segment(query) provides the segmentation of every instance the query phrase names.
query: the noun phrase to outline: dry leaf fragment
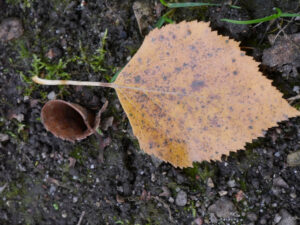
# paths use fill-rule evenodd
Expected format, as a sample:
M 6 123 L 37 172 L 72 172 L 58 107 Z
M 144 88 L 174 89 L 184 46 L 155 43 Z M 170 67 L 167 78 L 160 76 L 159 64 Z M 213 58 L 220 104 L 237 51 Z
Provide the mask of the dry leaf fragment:
M 278 122 L 300 115 L 298 111 L 292 107 L 282 98 L 282 94 L 272 86 L 270 81 L 258 71 L 258 63 L 239 49 L 239 43 L 224 36 L 218 35 L 216 31 L 211 31 L 208 23 L 194 21 L 168 25 L 159 30 L 155 29 L 146 37 L 141 47 L 131 60 L 119 75 L 114 84 L 95 82 L 57 81 L 47 81 L 35 78 L 36 82 L 44 84 L 61 84 L 102 86 L 115 88 L 122 105 L 129 118 L 134 133 L 138 139 L 140 146 L 146 153 L 151 154 L 178 167 L 192 166 L 193 161 L 214 160 L 219 160 L 223 154 L 227 155 L 231 152 L 244 148 L 246 142 L 263 135 L 263 131 L 271 127 L 276 126 Z
M 151 28 L 152 30 L 151 24 L 153 24 L 155 18 L 154 17 L 152 11 L 152 7 L 150 2 L 146 1 L 135 1 L 133 4 L 132 8 L 137 21 L 138 27 L 141 35 L 144 35 L 148 33 Z

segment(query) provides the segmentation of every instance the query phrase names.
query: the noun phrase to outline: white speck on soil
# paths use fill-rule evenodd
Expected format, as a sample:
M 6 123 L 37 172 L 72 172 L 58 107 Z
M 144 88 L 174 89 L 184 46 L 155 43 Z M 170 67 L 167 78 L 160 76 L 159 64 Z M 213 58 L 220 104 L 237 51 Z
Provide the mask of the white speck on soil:
M 51 91 L 47 96 L 47 97 L 49 100 L 53 100 L 56 99 L 56 95 L 54 91 Z

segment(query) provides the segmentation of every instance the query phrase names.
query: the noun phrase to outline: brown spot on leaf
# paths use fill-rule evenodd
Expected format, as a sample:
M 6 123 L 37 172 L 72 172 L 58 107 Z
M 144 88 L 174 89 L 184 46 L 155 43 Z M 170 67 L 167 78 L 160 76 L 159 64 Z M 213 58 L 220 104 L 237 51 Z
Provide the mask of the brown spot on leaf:
M 200 80 L 194 80 L 191 85 L 192 90 L 194 91 L 198 91 L 205 86 L 205 82 Z
M 140 83 L 141 77 L 139 75 L 134 77 L 135 83 Z

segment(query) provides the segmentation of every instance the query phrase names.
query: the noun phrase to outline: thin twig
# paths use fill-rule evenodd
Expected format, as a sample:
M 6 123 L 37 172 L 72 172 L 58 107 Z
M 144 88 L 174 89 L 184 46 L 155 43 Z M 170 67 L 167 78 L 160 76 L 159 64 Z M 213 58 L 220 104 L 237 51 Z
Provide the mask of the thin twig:
M 8 185 L 8 183 L 6 183 L 1 187 L 0 188 L 0 195 Z
M 77 224 L 77 225 L 81 225 L 81 223 L 85 214 L 85 211 L 82 211 L 81 215 Z
M 300 94 L 298 95 L 297 95 L 293 97 L 287 99 L 287 101 L 291 104 L 295 101 L 300 99 Z
M 293 17 L 284 27 L 282 27 L 279 25 L 277 25 L 279 29 L 279 30 L 274 39 L 274 44 L 275 42 L 278 37 L 280 33 L 283 33 L 286 38 L 288 37 L 286 33 L 284 31 L 290 24 L 291 23 L 295 20 L 294 19 Z
M 262 37 L 259 42 L 259 45 L 262 44 L 263 40 L 265 39 L 266 35 L 270 28 L 273 24 L 275 21 L 276 20 L 271 20 L 268 24 L 267 28 L 266 28 L 264 33 Z M 258 24 L 253 27 L 254 28 L 260 25 L 261 23 Z
M 169 204 L 167 204 L 161 199 L 157 196 L 153 197 L 152 198 L 158 201 L 162 204 L 163 204 L 163 205 L 168 211 L 169 216 L 169 220 L 173 223 L 175 223 L 174 219 L 173 219 L 170 207 L 167 205 Z

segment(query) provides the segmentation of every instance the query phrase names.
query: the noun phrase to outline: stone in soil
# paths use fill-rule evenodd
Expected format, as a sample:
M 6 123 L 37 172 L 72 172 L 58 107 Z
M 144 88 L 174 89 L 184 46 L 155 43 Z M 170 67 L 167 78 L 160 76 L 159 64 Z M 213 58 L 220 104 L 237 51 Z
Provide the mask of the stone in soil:
M 273 46 L 263 51 L 262 64 L 271 67 L 276 67 L 279 71 L 283 73 L 283 76 L 289 76 L 287 75 L 296 76 L 298 75 L 297 69 L 300 65 L 299 57 L 298 52 L 298 47 L 297 47 L 300 42 L 300 33 L 289 35 L 284 36 L 270 35 L 269 37 L 269 41 Z M 276 41 L 275 39 L 276 36 Z
M 257 221 L 258 217 L 255 213 L 251 212 L 249 214 L 248 212 L 247 219 L 252 222 L 253 222 Z
M 295 225 L 297 224 L 296 219 L 296 218 L 291 216 L 287 210 L 283 209 L 281 209 L 279 213 L 279 214 L 281 218 L 281 219 L 278 224 L 279 225 Z
M 4 142 L 8 140 L 9 140 L 9 136 L 6 134 L 0 133 L 0 142 Z
M 208 212 L 211 213 L 213 213 L 218 216 L 216 217 L 223 218 L 228 218 L 233 217 L 236 213 L 237 212 L 235 207 L 233 203 L 229 200 L 226 198 L 221 198 L 218 200 L 208 208 Z
M 277 187 L 288 188 L 289 188 L 288 184 L 280 177 L 276 177 L 278 178 L 273 179 L 273 186 Z
M 176 197 L 176 198 L 175 202 L 177 206 L 185 206 L 187 203 L 187 193 L 181 190 L 182 191 L 179 191 Z
M 211 178 L 209 177 L 207 180 L 207 186 L 211 188 L 214 188 L 214 184 Z
M 20 20 L 16 18 L 8 18 L 4 20 L 3 20 L 1 24 L 0 25 L 0 41 L 4 42 L 9 41 L 13 39 L 19 38 L 23 33 L 23 28 Z
M 288 166 L 299 166 L 300 164 L 300 151 L 298 151 L 290 153 L 287 157 L 287 162 Z
M 282 189 L 288 189 L 289 187 L 287 183 L 280 177 L 276 177 L 278 178 L 274 178 L 273 181 L 273 185 L 271 189 L 274 195 L 279 196 L 280 196 L 281 192 L 282 194 Z

